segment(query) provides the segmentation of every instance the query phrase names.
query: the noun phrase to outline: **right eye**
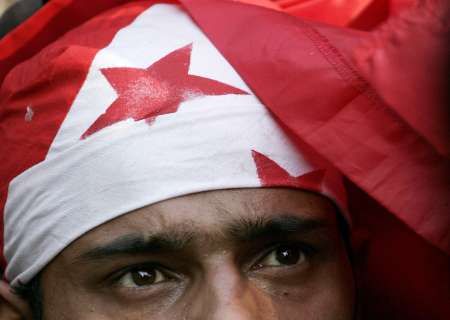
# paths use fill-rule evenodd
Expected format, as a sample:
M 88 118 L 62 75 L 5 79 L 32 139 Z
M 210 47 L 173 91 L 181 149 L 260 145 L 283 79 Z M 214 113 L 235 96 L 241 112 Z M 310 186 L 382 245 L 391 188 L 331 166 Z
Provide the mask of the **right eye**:
M 295 246 L 289 245 L 286 245 L 278 247 L 273 250 L 262 259 L 258 264 L 262 266 L 275 267 L 283 266 L 294 265 L 302 263 L 306 261 L 306 254 L 299 248 Z
M 140 288 L 149 286 L 169 280 L 170 278 L 158 269 L 154 267 L 139 267 L 128 271 L 128 272 L 124 273 L 117 281 L 117 285 L 125 287 L 130 288 Z

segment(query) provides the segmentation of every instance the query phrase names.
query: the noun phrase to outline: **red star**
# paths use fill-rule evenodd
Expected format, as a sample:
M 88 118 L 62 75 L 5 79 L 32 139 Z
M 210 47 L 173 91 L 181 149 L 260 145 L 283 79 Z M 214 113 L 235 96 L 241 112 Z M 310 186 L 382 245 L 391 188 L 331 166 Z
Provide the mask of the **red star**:
M 275 162 L 266 156 L 256 151 L 252 150 L 252 156 L 256 165 L 259 178 L 262 186 L 267 187 L 281 186 L 299 188 L 320 192 L 322 183 L 325 176 L 325 170 L 316 170 L 296 177 L 292 176 Z
M 198 76 L 188 74 L 192 44 L 174 51 L 159 60 L 146 69 L 128 68 L 111 68 L 101 69 L 102 73 L 111 84 L 119 96 L 108 108 L 86 131 L 82 136 L 83 139 L 104 128 L 120 121 L 131 118 L 136 121 L 146 119 L 150 121 L 160 115 L 176 112 L 181 102 L 205 95 L 249 94 L 242 90 L 214 80 Z

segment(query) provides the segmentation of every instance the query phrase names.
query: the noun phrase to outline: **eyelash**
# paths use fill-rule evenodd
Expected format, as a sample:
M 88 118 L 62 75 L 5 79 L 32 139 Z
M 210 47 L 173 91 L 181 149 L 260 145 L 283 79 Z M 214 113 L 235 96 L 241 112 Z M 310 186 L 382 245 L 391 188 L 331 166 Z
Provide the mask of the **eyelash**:
M 141 264 L 136 264 L 122 269 L 114 273 L 113 274 L 113 275 L 109 277 L 110 281 L 113 285 L 117 285 L 122 278 L 128 273 L 139 271 L 145 269 L 152 269 L 156 270 L 160 272 L 167 278 L 170 280 L 172 280 L 176 278 L 173 274 L 173 272 L 166 267 L 156 263 L 139 263 Z
M 273 243 L 266 249 L 262 253 L 257 260 L 258 261 L 262 259 L 272 252 L 281 247 L 286 246 L 290 246 L 294 247 L 304 253 L 306 257 L 310 258 L 314 256 L 314 255 L 318 253 L 318 248 L 310 244 L 304 242 L 288 241 L 282 241 L 284 242 L 279 242 Z
M 108 282 L 114 286 L 118 286 L 120 281 L 129 273 L 140 271 L 144 269 L 152 269 L 156 270 L 162 274 L 169 280 L 176 280 L 175 272 L 164 266 L 160 264 L 156 263 L 140 263 L 122 269 L 113 273 L 112 275 L 108 277 L 109 281 Z M 312 258 L 318 251 L 315 247 L 311 245 L 304 242 L 286 241 L 281 242 L 276 242 L 269 245 L 251 264 L 251 270 L 255 267 L 262 261 L 272 253 L 281 247 L 285 246 L 292 247 L 304 254 L 308 260 Z M 264 268 L 271 268 L 269 265 Z M 153 285 L 157 285 L 157 283 Z M 256 270 L 257 268 L 253 269 Z

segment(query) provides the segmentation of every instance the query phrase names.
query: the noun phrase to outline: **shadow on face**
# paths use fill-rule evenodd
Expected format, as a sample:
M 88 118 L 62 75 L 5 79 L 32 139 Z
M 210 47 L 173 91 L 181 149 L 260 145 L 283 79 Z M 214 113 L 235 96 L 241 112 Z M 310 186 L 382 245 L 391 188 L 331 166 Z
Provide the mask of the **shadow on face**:
M 324 197 L 300 190 L 268 188 L 211 191 L 170 199 L 124 215 L 100 226 L 84 235 L 64 250 L 41 274 L 45 319 L 292 319 L 352 319 L 354 303 L 354 287 L 351 270 L 333 205 Z

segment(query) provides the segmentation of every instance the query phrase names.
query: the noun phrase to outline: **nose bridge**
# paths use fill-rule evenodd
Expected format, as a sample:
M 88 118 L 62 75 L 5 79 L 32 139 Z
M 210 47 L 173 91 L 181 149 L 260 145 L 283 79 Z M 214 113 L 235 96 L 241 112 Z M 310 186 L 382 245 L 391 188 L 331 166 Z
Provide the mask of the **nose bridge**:
M 271 309 L 271 301 L 263 292 L 254 287 L 242 273 L 231 265 L 222 265 L 215 268 L 206 274 L 203 285 L 199 289 L 199 299 L 196 299 L 198 304 L 196 308 L 197 312 L 195 319 L 205 319 L 218 320 L 231 319 L 236 320 L 259 319 L 264 320 L 273 319 Z

